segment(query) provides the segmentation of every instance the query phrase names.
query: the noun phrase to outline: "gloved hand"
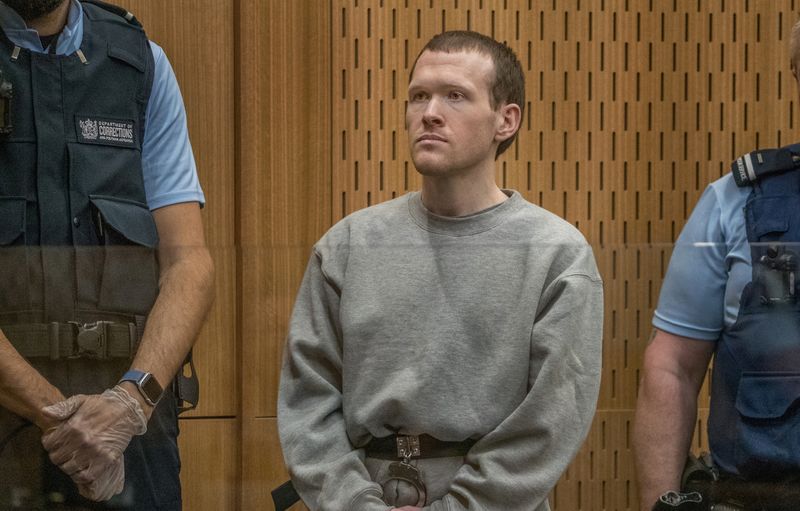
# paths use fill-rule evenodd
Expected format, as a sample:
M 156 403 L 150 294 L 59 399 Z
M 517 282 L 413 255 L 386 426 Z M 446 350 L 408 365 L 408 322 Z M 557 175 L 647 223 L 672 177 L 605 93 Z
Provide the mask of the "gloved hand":
M 124 467 L 124 457 L 120 457 L 113 465 L 113 466 L 93 482 L 86 484 L 77 484 L 78 491 L 84 498 L 95 501 L 105 501 L 122 492 L 124 485 L 125 476 Z
M 123 453 L 133 436 L 144 434 L 147 430 L 147 420 L 139 402 L 118 385 L 98 395 L 77 395 L 42 409 L 45 415 L 61 421 L 57 427 L 51 428 L 42 436 L 42 443 L 52 462 L 73 479 L 83 496 L 92 500 L 105 500 L 122 491 L 124 483 L 124 462 Z

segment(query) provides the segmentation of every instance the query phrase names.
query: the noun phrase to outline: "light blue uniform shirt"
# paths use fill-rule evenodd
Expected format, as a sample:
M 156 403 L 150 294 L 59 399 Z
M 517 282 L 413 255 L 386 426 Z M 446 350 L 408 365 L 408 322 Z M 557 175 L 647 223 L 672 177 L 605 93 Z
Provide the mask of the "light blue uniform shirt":
M 676 335 L 703 340 L 717 340 L 722 330 L 733 325 L 738 315 L 741 294 L 746 284 L 752 280 L 752 272 L 750 248 L 747 239 L 743 208 L 751 191 L 750 187 L 738 188 L 730 173 L 709 185 L 701 197 L 677 240 L 662 287 L 657 308 L 652 322 L 656 328 Z
M 199 202 L 201 206 L 206 202 L 198 180 L 196 166 L 188 134 L 184 105 L 176 78 L 164 51 L 156 43 L 150 42 L 155 63 L 153 87 L 145 116 L 145 135 L 142 145 L 142 163 L 145 192 L 148 206 L 151 210 L 181 202 Z M 44 53 L 38 33 L 27 27 L 24 21 L 14 10 L 0 2 L 0 25 L 10 40 L 15 44 L 30 51 Z M 83 12 L 81 4 L 76 0 L 71 0 L 71 5 L 67 23 L 57 41 L 56 53 L 60 55 L 71 55 L 79 49 L 83 38 Z

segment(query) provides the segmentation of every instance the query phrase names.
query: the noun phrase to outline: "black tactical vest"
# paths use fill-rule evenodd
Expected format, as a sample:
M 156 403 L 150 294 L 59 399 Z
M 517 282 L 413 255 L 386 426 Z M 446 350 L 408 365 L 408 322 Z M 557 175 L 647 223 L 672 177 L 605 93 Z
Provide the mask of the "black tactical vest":
M 716 347 L 709 421 L 709 441 L 715 463 L 725 472 L 753 479 L 773 479 L 800 474 L 800 299 L 800 281 L 797 277 L 800 260 L 800 173 L 798 169 L 800 145 L 796 144 L 777 150 L 762 150 L 746 155 L 735 162 L 733 170 L 737 185 L 751 189 L 744 211 L 748 240 L 751 249 L 752 281 L 746 285 L 742 293 L 737 321 L 723 332 Z
M 146 204 L 141 162 L 145 112 L 152 89 L 154 62 L 147 38 L 139 24 L 101 6 L 83 1 L 84 33 L 79 53 L 61 56 L 19 50 L 0 30 L 0 66 L 15 90 L 10 109 L 14 132 L 0 137 L 0 325 L 101 320 L 124 321 L 125 316 L 145 316 L 154 302 L 158 287 L 158 269 L 154 251 L 158 241 L 154 220 Z

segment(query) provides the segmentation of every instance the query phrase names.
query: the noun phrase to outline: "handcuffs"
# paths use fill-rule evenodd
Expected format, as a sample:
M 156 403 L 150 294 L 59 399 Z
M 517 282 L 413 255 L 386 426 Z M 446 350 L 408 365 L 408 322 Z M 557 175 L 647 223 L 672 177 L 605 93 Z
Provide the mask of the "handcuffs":
M 382 486 L 393 480 L 402 481 L 412 486 L 416 489 L 418 496 L 418 500 L 415 506 L 420 507 L 425 506 L 427 499 L 427 490 L 422 478 L 422 474 L 419 468 L 410 463 L 411 458 L 415 456 L 420 456 L 419 438 L 415 436 L 397 436 L 397 456 L 403 460 L 392 462 L 388 468 L 388 479 Z

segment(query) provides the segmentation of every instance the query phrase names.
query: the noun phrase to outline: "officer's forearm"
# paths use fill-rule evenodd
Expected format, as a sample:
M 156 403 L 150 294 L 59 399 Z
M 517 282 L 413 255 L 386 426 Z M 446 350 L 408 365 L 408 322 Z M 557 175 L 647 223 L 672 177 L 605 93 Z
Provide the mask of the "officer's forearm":
M 64 399 L 60 391 L 52 385 L 21 356 L 16 351 L 5 336 L 0 331 L 0 405 L 14 413 L 36 424 L 40 429 L 44 430 L 57 422 L 42 415 L 41 408 Z
M 689 450 L 696 417 L 696 392 L 686 388 L 669 374 L 654 372 L 643 376 L 636 412 L 633 440 L 641 505 L 643 511 L 649 511 L 659 495 L 667 491 L 679 489 L 681 473 Z
M 159 294 L 148 319 L 143 338 L 131 367 L 152 373 L 158 382 L 166 388 L 171 382 L 191 348 L 197 336 L 213 300 L 214 292 L 214 268 L 208 249 L 204 246 L 191 247 L 165 248 L 166 254 L 159 254 L 162 265 Z M 146 404 L 130 382 L 126 382 L 122 385 L 140 401 L 149 418 L 153 408 Z
M 689 451 L 697 414 L 697 395 L 714 349 L 714 343 L 673 335 L 656 329 L 650 344 L 645 352 L 642 378 L 636 410 L 633 442 L 642 511 L 649 511 L 658 496 L 667 491 L 679 489 L 682 471 Z

